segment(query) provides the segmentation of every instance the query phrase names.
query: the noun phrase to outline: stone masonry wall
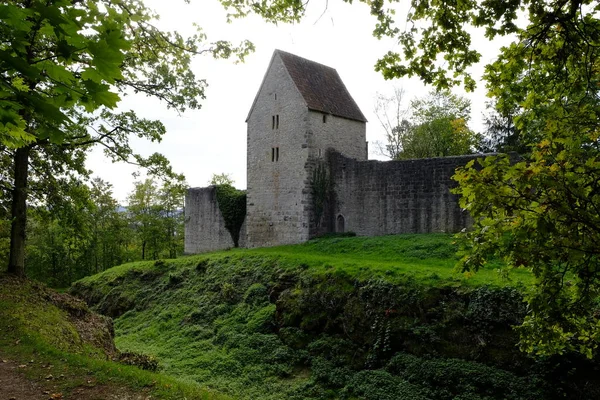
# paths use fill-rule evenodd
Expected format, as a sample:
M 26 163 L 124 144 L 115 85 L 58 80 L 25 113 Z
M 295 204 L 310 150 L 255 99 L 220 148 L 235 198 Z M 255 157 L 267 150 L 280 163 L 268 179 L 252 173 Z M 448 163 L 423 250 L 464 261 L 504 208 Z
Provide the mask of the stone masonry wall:
M 292 80 L 278 55 L 275 55 L 264 79 L 247 121 L 248 125 L 247 192 L 247 239 L 248 247 L 271 246 L 282 244 L 298 243 L 308 240 L 308 224 L 305 218 L 306 187 L 307 175 L 304 165 L 308 157 L 307 130 L 308 111 L 304 100 Z M 278 155 L 274 158 L 273 149 L 278 149 Z
M 204 188 L 191 188 L 187 190 L 185 198 L 185 233 L 184 252 L 187 254 L 193 254 L 210 251 L 221 250 L 234 247 L 233 241 L 229 232 L 225 227 L 225 221 L 219 209 L 216 194 L 216 186 L 212 186 Z M 246 247 L 245 222 L 240 231 L 239 247 Z
M 332 148 L 347 157 L 353 158 L 357 160 L 367 160 L 366 129 L 366 123 L 339 117 L 332 115 L 325 115 L 322 113 L 314 111 L 309 111 L 308 116 L 308 146 L 310 149 L 310 156 L 314 158 L 324 158 L 327 149 Z
M 323 213 L 320 218 L 315 211 L 315 200 L 312 196 L 312 186 L 313 172 L 319 164 L 325 163 L 327 149 L 332 148 L 347 157 L 362 161 L 367 159 L 366 132 L 366 126 L 364 122 L 348 119 L 313 111 L 309 111 L 309 129 L 307 133 L 309 156 L 305 168 L 308 176 L 305 220 L 309 222 L 309 235 L 312 237 L 328 232 L 331 221 L 324 220 L 331 217 L 328 213 Z
M 333 183 L 333 201 L 329 204 L 327 218 L 329 231 L 339 231 L 343 222 L 343 231 L 352 231 L 359 235 L 378 235 L 408 233 L 456 232 L 470 225 L 472 221 L 468 213 L 462 211 L 458 204 L 458 196 L 449 192 L 455 183 L 451 178 L 456 168 L 481 155 L 477 155 L 396 161 L 359 161 L 351 159 L 333 151 L 328 151 L 328 163 Z

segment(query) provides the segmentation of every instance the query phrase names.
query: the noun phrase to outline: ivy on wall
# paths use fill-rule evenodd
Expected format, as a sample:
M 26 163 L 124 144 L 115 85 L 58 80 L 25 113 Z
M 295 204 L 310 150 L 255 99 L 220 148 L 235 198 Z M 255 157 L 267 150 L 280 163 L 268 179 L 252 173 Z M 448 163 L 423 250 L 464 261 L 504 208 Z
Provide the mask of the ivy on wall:
M 246 192 L 239 190 L 228 184 L 225 184 L 216 186 L 216 195 L 218 205 L 225 222 L 225 228 L 229 231 L 235 247 L 239 247 L 239 241 L 240 231 L 246 215 Z
M 325 205 L 330 195 L 331 183 L 325 163 L 319 162 L 314 169 L 311 181 L 311 190 L 313 207 L 316 224 L 319 227 L 324 211 Z

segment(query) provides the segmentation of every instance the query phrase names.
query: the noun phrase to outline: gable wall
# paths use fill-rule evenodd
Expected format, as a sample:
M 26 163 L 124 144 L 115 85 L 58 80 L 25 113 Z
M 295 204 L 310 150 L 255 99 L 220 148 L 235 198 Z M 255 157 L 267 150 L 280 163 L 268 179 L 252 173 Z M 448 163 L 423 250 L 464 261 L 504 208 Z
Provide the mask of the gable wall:
M 299 243 L 308 239 L 308 225 L 305 220 L 305 209 L 307 192 L 305 188 L 307 180 L 305 165 L 308 156 L 307 133 L 308 110 L 302 97 L 296 88 L 279 57 L 275 55 L 258 94 L 248 119 L 247 200 L 247 247 L 270 246 L 281 244 Z M 272 162 L 272 147 L 279 147 L 279 161 Z M 272 129 L 272 115 L 279 115 L 279 129 Z
M 332 148 L 344 155 L 359 160 L 367 160 L 366 135 L 366 123 L 339 117 L 332 115 L 326 115 L 326 123 L 323 122 L 323 113 L 314 111 L 308 111 L 309 120 L 308 127 L 310 156 L 315 157 L 319 157 L 318 149 L 321 150 L 321 158 L 324 158 L 327 148 Z

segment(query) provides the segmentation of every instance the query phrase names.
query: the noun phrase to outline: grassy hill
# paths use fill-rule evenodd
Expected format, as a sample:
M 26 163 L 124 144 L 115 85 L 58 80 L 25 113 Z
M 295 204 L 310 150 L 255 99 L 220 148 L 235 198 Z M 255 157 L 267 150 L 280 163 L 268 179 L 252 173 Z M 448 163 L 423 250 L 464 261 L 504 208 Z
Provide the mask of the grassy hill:
M 93 313 L 85 304 L 68 295 L 56 293 L 36 283 L 0 276 L 0 359 L 7 358 L 18 373 L 63 394 L 65 399 L 109 398 L 108 393 L 120 393 L 164 399 L 408 399 L 600 399 L 599 363 L 568 355 L 545 359 L 532 359 L 518 351 L 518 338 L 512 326 L 520 324 L 527 310 L 522 296 L 533 280 L 527 270 L 504 273 L 500 261 L 472 276 L 454 271 L 456 247 L 450 234 L 376 237 L 323 238 L 299 245 L 259 249 L 239 249 L 174 259 L 125 264 L 79 281 L 69 291 L 86 300 L 93 310 L 113 319 L 116 348 L 112 345 L 111 320 Z M 122 362 L 159 368 L 156 372 L 145 371 Z M 48 374 L 62 379 L 45 380 Z M 27 365 L 21 372 L 16 365 Z
M 449 234 L 376 237 L 325 238 L 298 245 L 259 249 L 239 249 L 171 260 L 127 264 L 77 282 L 71 291 L 87 300 L 97 311 L 115 318 L 116 343 L 119 349 L 156 356 L 163 373 L 199 382 L 238 399 L 517 399 L 563 398 L 563 392 L 575 399 L 598 393 L 598 380 L 593 374 L 597 365 L 570 356 L 557 360 L 533 360 L 518 351 L 518 338 L 511 327 L 520 323 L 526 311 L 522 295 L 533 279 L 527 271 L 514 271 L 510 276 L 499 272 L 503 265 L 499 261 L 471 277 L 454 271 L 456 248 Z
M 147 371 L 122 363 L 135 361 L 135 355 L 122 354 L 114 347 L 112 320 L 90 311 L 85 303 L 66 294 L 56 292 L 39 283 L 0 273 L 0 383 L 0 398 L 39 399 L 43 398 L 88 400 L 99 399 L 145 399 L 150 397 L 176 400 L 187 399 L 226 399 L 227 397 L 201 387 L 197 383 L 181 381 L 168 376 Z M 141 357 L 137 364 L 141 362 L 148 360 Z

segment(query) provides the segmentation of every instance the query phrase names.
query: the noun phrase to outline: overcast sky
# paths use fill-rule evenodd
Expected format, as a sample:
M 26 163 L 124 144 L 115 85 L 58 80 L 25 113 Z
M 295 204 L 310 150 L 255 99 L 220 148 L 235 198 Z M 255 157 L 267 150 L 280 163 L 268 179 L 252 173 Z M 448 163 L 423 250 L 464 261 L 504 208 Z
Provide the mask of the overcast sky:
M 158 24 L 162 29 L 177 30 L 184 35 L 194 33 L 193 23 L 200 25 L 211 40 L 230 40 L 235 43 L 248 39 L 256 45 L 256 51 L 246 58 L 245 63 L 236 65 L 230 60 L 214 60 L 208 56 L 198 58 L 194 64 L 194 72 L 209 83 L 202 109 L 178 115 L 159 102 L 142 96 L 129 96 L 123 99 L 120 106 L 123 110 L 132 109 L 141 116 L 161 120 L 168 130 L 161 144 L 152 144 L 136 139 L 132 142 L 135 150 L 145 155 L 161 151 L 171 162 L 176 172 L 184 173 L 190 187 L 206 186 L 213 173 L 229 173 L 239 188 L 246 188 L 246 117 L 265 73 L 274 50 L 280 49 L 335 68 L 368 120 L 367 139 L 370 143 L 385 138 L 373 111 L 376 93 L 391 94 L 394 86 L 404 88 L 408 99 L 426 94 L 430 89 L 423 86 L 417 79 L 386 81 L 373 69 L 377 59 L 390 50 L 397 50 L 397 45 L 391 40 L 378 41 L 371 34 L 374 24 L 368 7 L 361 3 L 350 5 L 340 1 L 329 1 L 328 10 L 324 9 L 325 2 L 311 2 L 308 15 L 300 25 L 269 25 L 254 16 L 227 24 L 226 13 L 217 0 L 192 0 L 192 4 L 187 4 L 182 0 L 145 0 L 147 6 L 157 11 L 161 17 Z M 113 184 L 115 197 L 123 203 L 133 188 L 133 173 L 136 168 L 122 164 L 110 164 L 99 149 L 90 155 L 87 166 L 98 176 Z M 466 96 L 472 100 L 471 128 L 481 131 L 481 117 L 486 99 L 484 86 L 480 84 L 476 92 Z M 492 60 L 500 44 L 481 43 L 480 48 L 484 50 L 482 65 L 474 70 L 475 76 L 480 76 L 483 64 Z M 370 158 L 381 158 L 371 153 Z

